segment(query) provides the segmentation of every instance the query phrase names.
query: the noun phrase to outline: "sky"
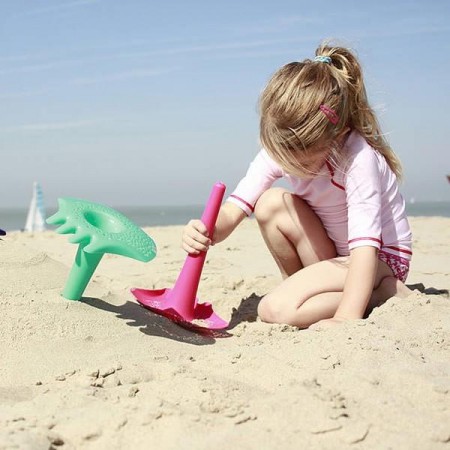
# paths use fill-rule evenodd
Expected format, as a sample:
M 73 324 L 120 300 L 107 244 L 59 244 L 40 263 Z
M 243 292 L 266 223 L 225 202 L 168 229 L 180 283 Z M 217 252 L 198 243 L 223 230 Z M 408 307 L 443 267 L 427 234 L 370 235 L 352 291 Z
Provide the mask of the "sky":
M 401 189 L 406 199 L 450 201 L 450 186 L 445 177 L 450 171 L 448 132 L 450 125 L 450 0 L 309 1 L 299 0 L 220 1 L 194 0 L 177 1 L 135 0 L 0 0 L 0 207 L 26 208 L 30 202 L 33 180 L 42 184 L 46 207 L 56 207 L 57 197 L 75 197 L 115 206 L 203 204 L 214 182 L 223 181 L 230 194 L 258 150 L 258 97 L 271 75 L 285 63 L 311 58 L 321 41 L 330 38 L 355 50 L 363 66 L 368 94 L 390 143 L 403 162 L 405 177 Z

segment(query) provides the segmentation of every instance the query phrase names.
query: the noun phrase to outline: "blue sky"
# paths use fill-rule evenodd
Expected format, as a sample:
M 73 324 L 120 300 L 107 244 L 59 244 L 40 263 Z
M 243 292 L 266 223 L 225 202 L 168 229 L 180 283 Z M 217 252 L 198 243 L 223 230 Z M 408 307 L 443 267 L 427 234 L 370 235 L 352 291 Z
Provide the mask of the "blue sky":
M 413 196 L 418 200 L 450 200 L 450 187 L 444 177 L 450 170 L 448 137 L 450 98 L 450 2 L 446 0 L 425 1 L 383 0 L 372 2 L 345 0 L 306 1 L 298 0 L 223 1 L 63 0 L 0 0 L 0 207 L 26 207 L 30 199 L 33 180 L 42 183 L 47 206 L 55 206 L 57 197 L 74 196 L 115 206 L 169 204 L 202 204 L 214 181 L 224 181 L 231 191 L 258 150 L 258 96 L 271 74 L 284 63 L 313 56 L 316 47 L 324 38 L 334 38 L 356 50 L 363 64 L 369 96 L 391 144 L 402 160 L 406 172 L 402 190 L 407 199 Z

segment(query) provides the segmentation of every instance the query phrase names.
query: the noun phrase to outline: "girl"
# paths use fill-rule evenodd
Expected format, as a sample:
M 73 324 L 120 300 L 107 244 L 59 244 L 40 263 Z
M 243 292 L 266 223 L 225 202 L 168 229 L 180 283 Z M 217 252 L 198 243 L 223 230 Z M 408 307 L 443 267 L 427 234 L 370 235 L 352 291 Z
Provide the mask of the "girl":
M 254 213 L 265 241 L 281 272 L 283 282 L 264 297 L 257 308 L 262 321 L 287 324 L 305 328 L 319 322 L 322 328 L 351 319 L 360 319 L 391 296 L 407 296 L 410 292 L 403 283 L 408 273 L 411 256 L 411 232 L 405 213 L 405 203 L 398 190 L 397 180 L 401 174 L 400 162 L 383 137 L 375 115 L 368 103 L 360 65 L 353 53 L 347 49 L 323 44 L 318 48 L 314 59 L 287 64 L 276 72 L 262 93 L 260 100 L 260 137 L 263 147 L 251 164 L 245 176 L 221 208 L 213 236 L 208 236 L 205 226 L 198 220 L 191 220 L 183 231 L 182 246 L 188 252 L 194 254 L 207 250 L 210 245 L 224 240 L 245 217 Z M 285 176 L 292 186 L 293 193 L 281 188 L 271 188 L 273 181 Z

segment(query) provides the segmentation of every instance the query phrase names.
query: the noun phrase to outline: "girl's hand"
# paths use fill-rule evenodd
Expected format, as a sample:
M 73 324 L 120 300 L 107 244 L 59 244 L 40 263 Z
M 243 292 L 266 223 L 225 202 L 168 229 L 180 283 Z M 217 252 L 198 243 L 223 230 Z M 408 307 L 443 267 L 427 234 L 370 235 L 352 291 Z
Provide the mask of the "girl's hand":
M 321 320 L 311 325 L 308 329 L 315 330 L 320 330 L 327 329 L 342 323 L 346 321 L 347 319 L 336 317 L 333 318 Z
M 203 251 L 206 252 L 213 243 L 209 237 L 207 229 L 205 225 L 199 220 L 191 220 L 184 228 L 182 236 L 182 248 L 190 254 L 198 254 Z

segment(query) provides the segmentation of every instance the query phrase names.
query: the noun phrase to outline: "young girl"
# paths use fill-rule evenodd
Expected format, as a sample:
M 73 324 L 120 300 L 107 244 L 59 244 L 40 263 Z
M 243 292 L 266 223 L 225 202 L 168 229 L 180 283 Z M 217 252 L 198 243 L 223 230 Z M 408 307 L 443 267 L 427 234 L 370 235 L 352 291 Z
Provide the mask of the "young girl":
M 405 203 L 398 190 L 397 180 L 401 174 L 400 162 L 383 137 L 375 115 L 368 103 L 360 65 L 353 53 L 346 48 L 323 45 L 317 49 L 315 59 L 287 64 L 276 72 L 260 97 L 260 137 L 263 147 L 251 164 L 245 176 L 221 208 L 213 236 L 209 236 L 201 220 L 191 220 L 184 230 L 182 246 L 189 253 L 196 254 L 225 239 L 245 217 L 254 213 L 265 241 L 282 274 L 283 282 L 262 298 L 257 312 L 263 321 L 288 324 L 304 328 L 319 322 L 322 328 L 351 319 L 360 319 L 392 295 L 405 296 L 411 292 L 403 283 L 408 275 L 412 238 L 405 211 Z M 292 186 L 293 193 L 281 188 L 271 188 L 273 181 L 285 176 Z

